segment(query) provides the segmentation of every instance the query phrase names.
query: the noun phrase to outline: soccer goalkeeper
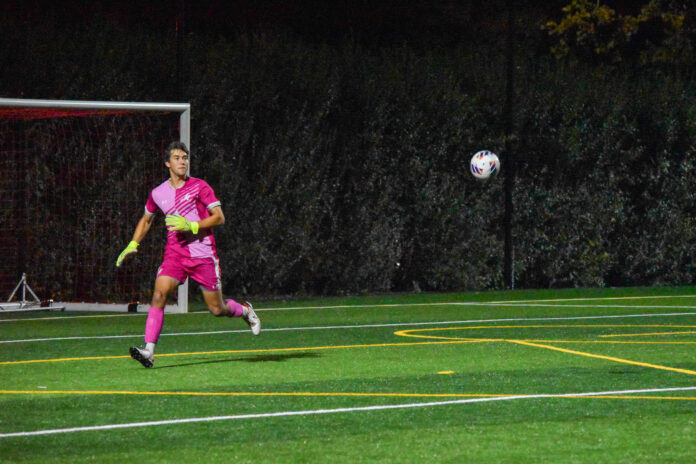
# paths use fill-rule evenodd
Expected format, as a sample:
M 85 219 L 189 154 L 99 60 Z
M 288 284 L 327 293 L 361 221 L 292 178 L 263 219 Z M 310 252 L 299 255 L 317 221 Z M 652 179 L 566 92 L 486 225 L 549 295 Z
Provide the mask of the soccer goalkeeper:
M 167 298 L 188 277 L 198 282 L 209 310 L 214 316 L 240 317 L 249 325 L 254 336 L 260 334 L 261 324 L 250 302 L 239 303 L 231 299 L 223 299 L 220 278 L 220 268 L 212 228 L 224 224 L 225 220 L 220 203 L 213 190 L 205 181 L 188 176 L 189 150 L 183 142 L 173 142 L 166 148 L 165 163 L 169 170 L 170 178 L 157 187 L 153 189 L 146 203 L 144 213 L 137 225 L 131 241 L 117 259 L 116 266 L 120 267 L 129 256 L 136 252 L 139 244 L 149 231 L 156 211 L 160 209 L 166 216 L 165 221 L 168 231 L 163 261 L 157 272 L 154 292 L 145 327 L 145 344 L 144 348 L 130 347 L 130 356 L 148 368 L 153 366 L 155 348 L 163 325 L 164 309 Z

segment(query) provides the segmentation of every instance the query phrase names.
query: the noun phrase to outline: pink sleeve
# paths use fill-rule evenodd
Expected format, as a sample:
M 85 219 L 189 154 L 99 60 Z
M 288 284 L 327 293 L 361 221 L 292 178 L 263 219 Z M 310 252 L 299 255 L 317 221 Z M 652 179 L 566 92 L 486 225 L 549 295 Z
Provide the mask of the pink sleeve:
M 152 192 L 151 192 L 146 203 L 145 208 L 145 213 L 151 215 L 155 214 L 157 210 L 157 206 L 153 198 Z
M 220 202 L 217 198 L 212 188 L 204 181 L 200 190 L 199 197 L 201 201 L 206 207 L 206 208 L 210 209 L 216 206 L 220 206 Z

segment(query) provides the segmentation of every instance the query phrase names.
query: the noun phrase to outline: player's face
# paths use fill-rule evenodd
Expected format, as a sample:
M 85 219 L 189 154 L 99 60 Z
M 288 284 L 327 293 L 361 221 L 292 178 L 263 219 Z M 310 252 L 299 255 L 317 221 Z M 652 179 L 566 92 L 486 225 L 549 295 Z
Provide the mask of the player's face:
M 180 177 L 186 176 L 189 161 L 188 156 L 183 150 L 175 149 L 171 151 L 169 161 L 165 163 L 172 173 Z

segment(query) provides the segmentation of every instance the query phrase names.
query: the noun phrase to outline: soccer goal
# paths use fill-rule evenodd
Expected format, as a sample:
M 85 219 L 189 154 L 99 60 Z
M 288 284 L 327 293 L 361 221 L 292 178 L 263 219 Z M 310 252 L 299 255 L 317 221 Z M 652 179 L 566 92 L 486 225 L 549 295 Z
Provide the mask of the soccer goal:
M 153 103 L 6 99 L 0 98 L 0 239 L 0 302 L 8 298 L 20 279 L 25 279 L 39 298 L 70 310 L 101 311 L 146 311 L 152 296 L 155 274 L 162 258 L 166 232 L 163 220 L 156 220 L 135 256 L 119 269 L 115 267 L 116 258 L 131 238 L 150 191 L 167 177 L 163 156 L 164 149 L 174 139 L 190 144 L 190 105 L 186 103 Z M 176 302 L 167 305 L 167 312 L 188 312 L 188 281 L 179 287 Z

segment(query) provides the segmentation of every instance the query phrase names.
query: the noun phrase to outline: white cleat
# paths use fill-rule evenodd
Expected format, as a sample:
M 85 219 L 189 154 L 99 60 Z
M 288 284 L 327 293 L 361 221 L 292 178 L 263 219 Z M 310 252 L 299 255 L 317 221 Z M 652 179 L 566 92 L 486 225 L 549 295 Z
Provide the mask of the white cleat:
M 256 314 L 251 303 L 247 301 L 241 304 L 248 309 L 247 315 L 242 317 L 245 321 L 250 327 L 253 335 L 259 335 L 261 328 L 261 324 L 260 320 Z
M 134 359 L 141 363 L 144 367 L 149 368 L 153 367 L 154 363 L 154 358 L 151 352 L 147 350 L 134 347 L 130 347 L 130 356 Z

